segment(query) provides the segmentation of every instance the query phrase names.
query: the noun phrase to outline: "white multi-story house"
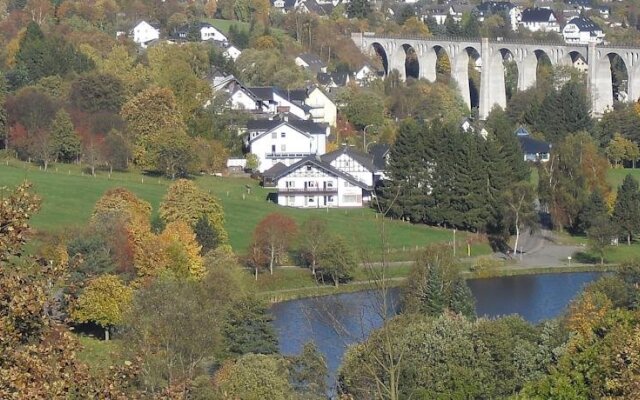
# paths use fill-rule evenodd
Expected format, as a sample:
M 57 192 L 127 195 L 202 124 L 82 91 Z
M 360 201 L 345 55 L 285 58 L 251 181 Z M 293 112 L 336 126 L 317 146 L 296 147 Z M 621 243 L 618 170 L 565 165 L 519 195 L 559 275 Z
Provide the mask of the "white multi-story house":
M 247 124 L 247 134 L 246 143 L 251 153 L 257 156 L 259 163 L 258 171 L 263 172 L 280 163 L 285 166 L 289 166 L 310 155 L 323 155 L 326 151 L 326 139 L 330 132 L 329 127 L 324 124 L 318 124 L 311 121 L 297 120 L 250 120 Z
M 375 169 L 372 157 L 349 148 L 345 147 L 322 156 L 316 155 L 306 157 L 284 169 L 281 165 L 274 168 L 270 177 L 271 181 L 275 183 L 278 191 L 278 204 L 284 206 L 307 208 L 361 207 L 371 200 L 374 188 L 374 173 Z
M 159 39 L 160 35 L 159 27 L 154 26 L 149 23 L 145 21 L 140 21 L 132 30 L 133 41 L 143 47 L 145 47 L 148 42 Z
M 519 21 L 520 26 L 525 28 L 533 32 L 553 32 L 560 33 L 560 26 L 553 10 L 546 8 L 535 7 L 524 9 L 522 12 L 520 22 Z
M 305 100 L 305 104 L 311 108 L 310 113 L 314 122 L 325 123 L 332 127 L 337 126 L 337 108 L 335 104 L 324 91 L 317 87 L 313 87 L 309 89 L 308 88 Z
M 594 43 L 599 44 L 604 41 L 605 34 L 599 26 L 587 17 L 575 17 L 568 22 L 563 29 L 562 33 L 566 43 L 579 44 L 585 44 Z
M 232 109 L 250 111 L 275 115 L 279 113 L 289 113 L 300 119 L 306 120 L 311 117 L 311 108 L 298 99 L 295 91 L 289 91 L 274 87 L 247 87 L 242 86 L 235 88 L 234 93 L 230 93 L 230 105 Z
M 200 33 L 202 41 L 206 41 L 211 40 L 219 42 L 228 42 L 227 37 L 219 30 L 210 24 L 208 23 L 200 23 Z

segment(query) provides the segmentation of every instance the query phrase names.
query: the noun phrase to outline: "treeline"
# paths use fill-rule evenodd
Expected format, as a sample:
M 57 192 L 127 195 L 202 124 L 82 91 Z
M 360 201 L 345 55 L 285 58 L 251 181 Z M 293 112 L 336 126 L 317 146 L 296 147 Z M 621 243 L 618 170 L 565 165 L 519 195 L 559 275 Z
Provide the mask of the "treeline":
M 430 248 L 417 263 L 411 277 L 403 287 L 403 309 L 399 316 L 384 320 L 385 324 L 361 344 L 350 347 L 339 370 L 339 391 L 347 398 L 369 399 L 382 398 L 398 399 L 416 396 L 423 398 L 453 397 L 458 398 L 512 398 L 525 399 L 558 398 L 606 398 L 629 399 L 640 395 L 637 384 L 640 375 L 635 356 L 640 350 L 637 338 L 640 322 L 637 286 L 640 282 L 640 264 L 636 261 L 625 265 L 617 272 L 592 283 L 570 305 L 566 313 L 558 318 L 534 325 L 517 316 L 509 316 L 495 319 L 475 318 L 466 285 L 459 277 L 459 268 L 444 249 Z
M 517 199 L 515 192 L 528 185 L 530 171 L 523 158 L 517 138 L 504 124 L 506 119 L 496 117 L 486 125 L 487 135 L 485 139 L 479 132 L 465 131 L 456 123 L 444 124 L 437 120 L 431 123 L 408 120 L 403 121 L 399 129 L 397 138 L 391 150 L 387 173 L 388 178 L 377 190 L 377 203 L 373 206 L 387 211 L 391 216 L 416 222 L 467 230 L 488 232 L 500 236 L 508 235 L 512 226 L 512 205 Z M 532 189 L 522 189 L 526 193 L 527 213 L 531 213 Z

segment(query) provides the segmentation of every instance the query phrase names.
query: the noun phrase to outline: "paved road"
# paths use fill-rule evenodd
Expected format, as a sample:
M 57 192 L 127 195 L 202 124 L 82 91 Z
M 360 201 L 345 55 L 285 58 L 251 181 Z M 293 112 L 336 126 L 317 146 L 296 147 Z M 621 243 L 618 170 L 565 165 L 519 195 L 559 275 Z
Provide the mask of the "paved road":
M 519 247 L 523 250 L 514 257 L 518 264 L 524 267 L 535 267 L 542 266 L 551 267 L 561 265 L 567 265 L 569 261 L 568 257 L 573 255 L 577 251 L 583 250 L 583 246 L 561 244 L 554 232 L 545 229 L 541 229 L 533 233 L 526 232 L 521 235 Z

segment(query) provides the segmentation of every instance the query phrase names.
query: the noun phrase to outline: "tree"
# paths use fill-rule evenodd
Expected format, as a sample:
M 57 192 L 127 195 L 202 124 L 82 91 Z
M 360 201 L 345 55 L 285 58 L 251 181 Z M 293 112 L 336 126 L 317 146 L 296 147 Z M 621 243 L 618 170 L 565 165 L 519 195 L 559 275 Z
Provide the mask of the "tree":
M 28 223 L 32 215 L 40 209 L 41 200 L 31 191 L 32 185 L 26 182 L 9 191 L 7 188 L 0 188 L 0 262 L 5 261 L 11 256 L 21 255 L 22 246 L 26 243 L 30 229 Z
M 76 131 L 68 113 L 62 109 L 56 113 L 51 129 L 51 140 L 52 150 L 55 155 L 56 159 L 66 162 L 77 160 L 81 153 L 81 143 L 80 138 Z
M 352 89 L 346 93 L 345 100 L 346 104 L 343 110 L 348 120 L 358 128 L 362 130 L 366 126 L 371 124 L 381 126 L 383 122 L 384 112 L 384 104 L 382 98 L 377 94 L 373 92 L 360 89 Z
M 129 162 L 132 156 L 131 149 L 131 144 L 121 132 L 115 129 L 109 131 L 104 140 L 103 147 L 103 156 L 110 169 L 111 173 L 113 169 L 120 170 L 127 170 Z
M 125 317 L 126 328 L 123 338 L 129 352 L 142 355 L 142 385 L 149 393 L 158 393 L 166 387 L 190 381 L 207 370 L 207 360 L 216 359 L 224 350 L 224 341 L 222 333 L 223 319 L 228 303 L 222 299 L 218 299 L 214 292 L 207 290 L 206 286 L 197 281 L 162 277 L 152 282 L 148 287 L 142 287 L 135 293 L 131 310 Z M 232 285 L 226 279 L 225 284 Z
M 620 162 L 626 158 L 627 148 L 627 144 L 628 140 L 624 138 L 617 132 L 609 143 L 605 151 L 607 156 L 614 166 L 616 169 Z
M 276 263 L 285 258 L 290 248 L 291 243 L 297 232 L 297 227 L 295 221 L 289 217 L 279 213 L 271 213 L 259 222 L 255 229 L 253 234 L 254 242 L 257 251 L 264 255 L 269 265 L 270 274 L 273 275 L 273 268 Z
M 285 400 L 292 398 L 293 390 L 289 382 L 289 375 L 286 361 L 279 355 L 248 354 L 235 361 L 227 361 L 213 378 L 220 393 L 230 397 L 246 400 L 260 400 L 264 399 Z
M 608 215 L 604 215 L 591 222 L 591 227 L 587 230 L 587 236 L 590 248 L 598 254 L 602 265 L 604 264 L 604 255 L 606 250 L 610 245 L 616 234 L 616 230 L 611 221 Z
M 233 356 L 240 356 L 246 354 L 278 354 L 278 339 L 272 323 L 273 318 L 268 310 L 262 302 L 250 296 L 245 296 L 233 300 L 225 316 L 223 333 L 226 341 L 226 351 Z M 223 268 L 229 268 L 228 265 Z
M 258 157 L 255 154 L 251 153 L 247 153 L 245 157 L 246 161 L 246 169 L 250 170 L 251 171 L 256 171 L 259 169 L 260 165 L 260 161 Z
M 52 141 L 51 134 L 45 130 L 38 130 L 29 136 L 29 152 L 35 160 L 42 164 L 44 170 L 47 171 L 49 164 L 55 160 L 57 153 Z
M 165 250 L 168 254 L 167 260 L 168 262 L 167 268 L 180 278 L 193 278 L 199 281 L 205 274 L 205 270 L 201 254 L 201 247 L 197 241 L 196 236 L 191 227 L 184 221 L 174 221 L 167 224 L 159 238 L 159 242 L 167 244 Z
M 326 236 L 324 245 L 318 260 L 318 268 L 323 278 L 326 277 L 330 279 L 336 287 L 342 282 L 347 282 L 353 279 L 353 275 L 357 266 L 357 259 L 352 249 L 347 243 L 345 239 L 339 236 Z
M 421 255 L 411 271 L 410 276 L 402 292 L 403 309 L 409 313 L 415 313 L 432 316 L 438 316 L 446 310 L 456 313 L 463 313 L 471 318 L 475 313 L 473 296 L 464 279 L 460 276 L 459 269 L 450 249 L 446 247 L 432 246 Z
M 289 358 L 289 363 L 290 381 L 293 388 L 301 399 L 321 399 L 326 398 L 327 388 L 326 378 L 328 373 L 328 368 L 325 359 L 313 342 L 308 342 L 303 346 L 301 354 Z
M 91 113 L 102 112 L 107 111 L 115 113 L 119 112 L 125 99 L 125 90 L 122 81 L 111 74 L 105 73 L 91 73 L 78 78 L 71 84 L 70 96 L 70 100 L 74 107 L 86 112 Z
M 102 327 L 105 331 L 105 341 L 109 340 L 110 329 L 114 326 L 122 324 L 124 315 L 130 307 L 133 296 L 132 289 L 123 284 L 117 276 L 111 275 L 102 275 L 90 281 L 78 299 L 76 304 L 72 312 L 73 319 L 78 322 L 94 322 Z
M 164 130 L 155 137 L 149 147 L 149 151 L 153 166 L 156 170 L 164 173 L 164 175 L 173 180 L 177 177 L 185 177 L 194 172 L 198 163 L 197 155 L 192 147 L 190 138 L 183 132 Z
M 143 166 L 150 164 L 149 153 L 155 137 L 161 132 L 184 131 L 184 124 L 177 108 L 174 94 L 169 88 L 151 87 L 136 95 L 123 105 L 121 115 L 127 123 L 127 127 L 135 147 L 133 151 L 135 162 Z
M 606 217 L 608 214 L 608 208 L 604 198 L 600 190 L 596 189 L 591 194 L 580 212 L 577 226 L 580 231 L 587 232 L 591 226 L 592 222 L 602 217 Z
M 348 18 L 355 18 L 362 19 L 367 18 L 371 11 L 371 6 L 368 0 L 357 0 L 350 2 L 347 6 L 347 12 Z
M 640 232 L 640 192 L 638 182 L 634 179 L 632 175 L 628 174 L 625 178 L 621 186 L 619 187 L 612 215 L 613 223 L 626 235 L 627 243 L 630 246 L 633 235 Z
M 199 189 L 194 182 L 183 179 L 179 179 L 170 186 L 159 208 L 159 213 L 162 219 L 167 223 L 178 221 L 183 221 L 194 227 L 198 221 L 203 216 L 207 218 L 216 235 L 218 241 L 218 245 L 227 243 L 228 237 L 225 226 L 224 212 L 219 200 L 215 196 L 206 193 Z
M 202 248 L 201 249 L 201 254 L 204 255 L 208 252 L 214 249 L 218 246 L 219 242 L 217 235 L 211 224 L 207 218 L 203 215 L 197 220 L 194 230 L 196 235 L 196 239 Z
M 505 212 L 507 220 L 515 227 L 516 233 L 516 239 L 514 245 L 514 253 L 518 253 L 518 247 L 521 229 L 528 227 L 531 228 L 535 227 L 537 220 L 537 215 L 534 204 L 534 196 L 532 186 L 527 182 L 520 182 L 515 184 L 506 191 L 504 195 L 504 200 L 506 207 Z
M 303 257 L 310 267 L 313 275 L 316 276 L 316 268 L 320 255 L 322 254 L 328 233 L 326 220 L 316 217 L 312 217 L 303 222 L 300 229 L 301 234 L 299 239 L 300 243 L 300 248 Z
M 412 16 L 405 21 L 402 27 L 402 33 L 408 35 L 414 35 L 426 37 L 431 35 L 428 27 L 420 20 L 416 17 Z

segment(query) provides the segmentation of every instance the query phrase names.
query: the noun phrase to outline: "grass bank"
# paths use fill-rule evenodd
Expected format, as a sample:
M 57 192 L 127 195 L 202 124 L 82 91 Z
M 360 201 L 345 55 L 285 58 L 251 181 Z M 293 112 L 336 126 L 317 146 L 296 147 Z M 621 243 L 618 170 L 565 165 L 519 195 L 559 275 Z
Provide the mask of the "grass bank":
M 33 217 L 32 224 L 35 229 L 48 232 L 63 231 L 71 227 L 86 224 L 97 200 L 109 189 L 116 187 L 125 187 L 150 203 L 155 213 L 171 181 L 161 178 L 148 176 L 136 171 L 109 174 L 101 170 L 95 177 L 84 173 L 80 166 L 63 164 L 50 166 L 48 171 L 42 171 L 37 165 L 14 161 L 5 161 L 0 164 L 0 185 L 16 185 L 26 180 L 32 182 L 36 191 L 43 199 L 41 211 Z M 381 217 L 370 208 L 350 209 L 301 209 L 282 207 L 266 200 L 272 191 L 264 189 L 255 181 L 247 178 L 201 176 L 194 180 L 204 190 L 218 196 L 224 208 L 227 229 L 232 247 L 240 254 L 245 253 L 251 240 L 251 235 L 257 223 L 269 213 L 280 212 L 293 218 L 299 225 L 312 216 L 317 216 L 327 221 L 330 232 L 344 236 L 362 254 L 379 259 L 380 255 L 376 253 L 380 240 Z M 430 244 L 453 241 L 452 232 L 448 230 L 386 219 L 386 226 L 389 257 L 393 260 L 413 260 L 416 252 Z M 488 245 L 474 235 L 458 232 L 456 239 L 463 247 L 466 239 L 475 241 L 471 251 L 473 255 L 487 254 L 490 250 Z

